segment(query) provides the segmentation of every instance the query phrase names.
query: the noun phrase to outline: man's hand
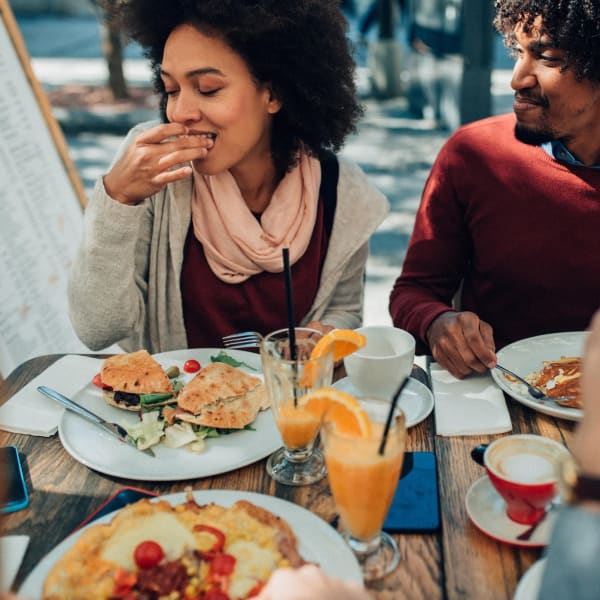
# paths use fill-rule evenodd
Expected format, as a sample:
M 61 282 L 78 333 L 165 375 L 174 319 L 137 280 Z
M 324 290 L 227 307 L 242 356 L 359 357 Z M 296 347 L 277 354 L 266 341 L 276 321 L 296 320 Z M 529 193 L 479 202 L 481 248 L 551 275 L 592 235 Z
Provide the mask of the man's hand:
M 492 326 L 483 321 L 473 312 L 453 312 L 449 311 L 441 314 L 432 322 L 427 332 L 427 338 L 434 360 L 456 377 L 463 378 L 473 372 L 483 373 L 496 365 L 495 345 Z

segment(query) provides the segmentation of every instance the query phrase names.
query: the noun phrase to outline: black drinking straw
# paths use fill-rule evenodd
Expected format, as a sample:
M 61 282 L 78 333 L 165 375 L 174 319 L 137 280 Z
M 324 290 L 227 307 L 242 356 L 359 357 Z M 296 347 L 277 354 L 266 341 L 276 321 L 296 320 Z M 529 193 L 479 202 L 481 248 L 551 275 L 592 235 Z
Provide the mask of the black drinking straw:
M 383 456 L 385 449 L 386 444 L 389 431 L 397 403 L 400 396 L 404 388 L 407 384 L 409 380 L 409 377 L 406 377 L 395 393 L 392 399 L 390 409 L 387 418 L 381 442 L 379 447 L 378 454 Z
M 293 293 L 291 273 L 289 258 L 289 249 L 285 246 L 282 250 L 284 268 L 286 291 L 288 324 L 290 353 L 290 357 L 292 361 L 297 361 L 297 355 L 295 335 L 294 312 Z
M 294 364 L 294 368 L 297 378 L 297 363 L 296 365 L 297 355 L 295 333 L 293 294 L 291 272 L 289 260 L 289 249 L 285 246 L 282 250 L 286 291 L 288 325 L 290 358 Z M 294 407 L 297 407 L 297 397 L 296 388 L 294 385 L 293 395 Z

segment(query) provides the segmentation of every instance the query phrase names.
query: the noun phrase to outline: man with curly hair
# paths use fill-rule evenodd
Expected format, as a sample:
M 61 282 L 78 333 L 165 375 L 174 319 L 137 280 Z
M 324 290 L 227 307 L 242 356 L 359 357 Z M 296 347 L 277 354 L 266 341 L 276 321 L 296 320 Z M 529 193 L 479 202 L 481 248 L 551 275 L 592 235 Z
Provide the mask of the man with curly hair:
M 546 333 L 585 329 L 600 301 L 600 95 L 600 2 L 585 0 L 496 0 L 495 26 L 502 34 L 515 59 L 511 85 L 515 93 L 514 113 L 489 118 L 463 126 L 453 134 L 439 153 L 426 184 L 402 271 L 391 293 L 390 310 L 395 325 L 410 331 L 418 339 L 419 352 L 432 354 L 434 359 L 458 378 L 496 366 L 496 349 L 517 340 Z
M 295 322 L 323 330 L 358 327 L 362 318 L 364 277 L 369 237 L 388 212 L 388 201 L 370 183 L 359 168 L 335 155 L 361 115 L 354 84 L 354 67 L 346 34 L 347 23 L 337 0 L 121 0 L 116 9 L 126 32 L 143 47 L 153 69 L 163 121 L 140 124 L 130 132 L 112 167 L 98 182 L 86 210 L 83 241 L 71 271 L 69 290 L 70 315 L 79 338 L 93 350 L 118 342 L 128 351 L 144 348 L 153 353 L 180 348 L 222 346 L 222 336 L 250 328 L 265 334 L 288 325 L 282 249 L 288 247 L 294 284 Z

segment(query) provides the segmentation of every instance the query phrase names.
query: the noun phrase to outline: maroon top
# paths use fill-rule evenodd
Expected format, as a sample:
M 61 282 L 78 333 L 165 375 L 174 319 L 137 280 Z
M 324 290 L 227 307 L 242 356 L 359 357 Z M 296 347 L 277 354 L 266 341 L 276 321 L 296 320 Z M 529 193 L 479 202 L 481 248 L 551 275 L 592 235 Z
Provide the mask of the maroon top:
M 390 310 L 394 324 L 411 332 L 420 342 L 418 352 L 428 352 L 425 342 L 426 331 L 434 318 L 449 309 L 452 298 L 463 279 L 462 310 L 473 311 L 492 326 L 497 349 L 516 340 L 547 333 L 584 330 L 600 303 L 600 170 L 564 164 L 553 159 L 541 148 L 520 143 L 514 136 L 515 116 L 504 115 L 465 125 L 451 137 L 439 154 L 426 184 L 402 270 L 391 294 Z
M 189 348 L 208 347 L 222 347 L 222 337 L 232 333 L 251 330 L 265 334 L 287 326 L 285 278 L 283 273 L 262 272 L 252 276 L 242 283 L 234 284 L 225 283 L 215 276 L 207 262 L 202 245 L 196 238 L 190 225 L 185 245 L 181 279 L 183 310 Z M 295 320 L 298 324 L 308 312 L 312 305 L 318 289 L 322 267 L 328 248 L 329 234 L 325 225 L 323 200 L 320 196 L 315 227 L 306 253 L 291 267 L 294 296 Z

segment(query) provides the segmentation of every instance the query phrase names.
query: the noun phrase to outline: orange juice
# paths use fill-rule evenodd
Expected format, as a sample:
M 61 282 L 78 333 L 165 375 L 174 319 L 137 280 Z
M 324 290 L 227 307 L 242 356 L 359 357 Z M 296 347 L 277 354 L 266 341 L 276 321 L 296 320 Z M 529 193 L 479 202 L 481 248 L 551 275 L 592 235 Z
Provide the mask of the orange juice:
M 395 427 L 390 430 L 383 457 L 378 452 L 384 426 L 379 423 L 372 423 L 372 435 L 367 438 L 339 435 L 327 428 L 325 439 L 325 458 L 332 494 L 345 526 L 351 536 L 360 540 L 368 541 L 379 533 L 391 504 L 398 481 L 404 456 L 405 440 L 404 432 L 396 433 Z
M 317 435 L 320 425 L 319 419 L 313 414 L 307 410 L 300 408 L 296 408 L 292 405 L 280 406 L 276 415 L 276 423 L 281 434 L 285 447 L 291 449 L 305 448 L 311 445 Z

